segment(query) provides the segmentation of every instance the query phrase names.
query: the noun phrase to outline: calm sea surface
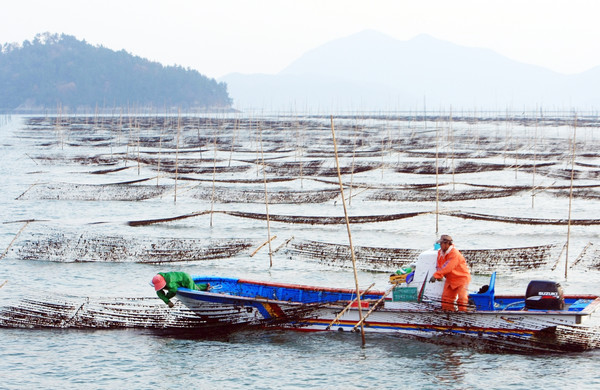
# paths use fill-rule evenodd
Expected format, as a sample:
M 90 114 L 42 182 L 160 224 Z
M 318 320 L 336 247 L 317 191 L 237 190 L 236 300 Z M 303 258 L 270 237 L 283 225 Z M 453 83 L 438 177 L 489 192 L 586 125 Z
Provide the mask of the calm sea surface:
M 128 388 L 266 388 L 351 388 L 480 389 L 484 388 L 507 389 L 562 388 L 566 379 L 575 388 L 593 389 L 600 385 L 597 374 L 599 353 L 533 356 L 476 353 L 467 349 L 435 345 L 383 335 L 367 336 L 367 345 L 362 348 L 359 334 L 323 334 L 280 331 L 240 332 L 227 337 L 208 339 L 180 339 L 156 336 L 148 333 L 122 330 L 96 331 L 4 329 L 2 333 L 3 346 L 0 367 L 3 373 L 3 388 L 23 388 L 34 386 L 45 388 L 92 388 L 105 389 Z
M 600 350 L 574 354 L 528 355 L 485 353 L 458 346 L 439 345 L 388 335 L 367 335 L 364 348 L 359 334 L 333 332 L 319 333 L 276 330 L 246 330 L 222 336 L 206 337 L 162 335 L 147 329 L 86 330 L 0 328 L 0 388 L 12 389 L 33 388 L 55 389 L 182 388 L 318 388 L 331 389 L 366 388 L 465 389 L 600 388 Z M 27 118 L 14 117 L 0 121 L 0 252 L 4 252 L 24 225 L 23 220 L 36 219 L 25 227 L 0 263 L 1 305 L 15 304 L 23 295 L 44 297 L 56 293 L 79 297 L 154 297 L 148 281 L 158 271 L 182 270 L 192 274 L 206 274 L 328 286 L 354 287 L 352 270 L 287 257 L 283 251 L 274 256 L 272 268 L 265 247 L 253 257 L 246 252 L 229 259 L 159 265 L 127 263 L 24 261 L 18 251 L 37 235 L 53 234 L 127 237 L 135 245 L 135 237 L 223 239 L 240 238 L 264 241 L 267 237 L 266 222 L 215 214 L 212 228 L 209 215 L 174 222 L 131 228 L 126 221 L 171 217 L 211 209 L 211 203 L 185 195 L 199 184 L 180 183 L 176 203 L 171 192 L 143 201 L 108 201 L 16 199 L 34 185 L 59 184 L 109 184 L 156 176 L 156 172 L 130 161 L 126 170 L 103 175 L 89 174 L 100 167 L 74 163 L 73 157 L 132 153 L 134 142 L 102 143 L 93 147 L 79 145 L 65 128 L 45 133 L 46 141 L 22 135 Z M 428 249 L 440 233 L 452 234 L 459 249 L 524 247 L 566 242 L 567 227 L 518 225 L 440 217 L 440 232 L 436 233 L 434 214 L 414 218 L 352 226 L 354 245 L 381 247 Z M 444 209 L 546 219 L 568 218 L 568 198 L 539 193 L 532 208 L 530 192 L 510 197 L 472 201 L 445 202 Z M 573 268 L 564 280 L 564 254 L 559 267 L 500 276 L 495 289 L 500 292 L 524 292 L 529 280 L 541 278 L 560 281 L 567 293 L 600 293 L 600 272 L 583 267 Z M 346 226 L 318 226 L 271 223 L 271 235 L 277 235 L 274 248 L 289 238 L 347 244 Z M 376 215 L 436 209 L 433 202 L 392 202 L 368 201 L 368 192 L 356 194 L 348 211 L 353 215 Z M 502 171 L 457 175 L 456 182 L 531 186 L 533 177 L 526 172 Z M 379 169 L 354 176 L 356 182 L 384 184 L 435 183 L 435 177 Z M 270 205 L 271 214 L 318 216 L 344 216 L 339 199 L 320 204 Z M 454 133 L 463 135 L 478 132 L 527 139 L 531 149 L 534 129 L 516 126 L 452 123 Z M 599 243 L 599 226 L 575 226 L 571 228 L 571 259 L 575 258 L 588 243 Z M 293 142 L 326 144 L 331 134 L 326 120 L 319 139 L 287 139 L 291 147 L 268 153 L 269 157 L 296 161 L 300 158 Z M 572 202 L 573 219 L 599 219 L 600 201 L 580 198 Z M 336 187 L 306 178 L 290 182 L 269 184 L 269 191 L 331 189 Z M 567 155 L 572 128 L 539 128 L 539 141 L 562 137 Z M 382 137 L 400 137 L 415 131 L 413 123 L 383 123 Z M 378 290 L 387 288 L 387 273 L 359 272 L 359 284 L 364 287 L 376 282 Z M 218 210 L 235 210 L 265 213 L 265 204 L 220 204 L 213 206 Z M 392 153 L 372 158 L 378 162 L 420 161 L 415 158 Z M 253 143 L 244 145 L 254 153 L 237 153 L 237 161 L 256 160 L 257 139 L 250 137 Z M 577 136 L 589 143 L 598 142 L 597 128 L 578 131 Z M 564 184 L 568 181 L 541 175 L 535 179 L 540 186 Z M 471 291 L 486 283 L 487 275 L 474 276 Z M 237 177 L 261 178 L 263 173 L 254 168 Z M 206 144 L 201 159 L 213 158 L 212 145 Z M 223 166 L 231 153 L 222 149 L 217 154 Z M 261 182 L 238 187 L 245 189 L 265 189 Z M 584 163 L 600 167 L 600 159 L 587 157 Z M 570 169 L 568 158 L 564 157 L 559 168 Z M 580 180 L 580 184 L 598 184 L 596 179 Z M 161 184 L 173 184 L 172 178 L 162 178 Z M 324 165 L 334 168 L 332 157 Z M 453 179 L 448 175 L 443 176 L 445 183 Z M 213 130 L 204 130 L 210 139 Z

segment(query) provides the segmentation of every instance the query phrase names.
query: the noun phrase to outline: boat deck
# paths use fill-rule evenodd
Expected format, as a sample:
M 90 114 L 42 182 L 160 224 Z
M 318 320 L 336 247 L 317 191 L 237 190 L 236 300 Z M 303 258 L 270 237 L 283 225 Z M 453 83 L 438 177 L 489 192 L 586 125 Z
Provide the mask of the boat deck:
M 566 296 L 564 299 L 565 305 L 563 310 L 555 310 L 558 311 L 568 312 L 572 313 L 576 312 L 585 313 L 593 311 L 600 303 L 600 298 L 593 295 L 581 295 L 579 296 Z M 545 312 L 549 310 L 537 310 L 529 308 L 525 309 L 525 301 L 524 297 L 518 296 L 519 297 L 511 296 L 496 296 L 494 299 L 494 311 L 525 311 Z

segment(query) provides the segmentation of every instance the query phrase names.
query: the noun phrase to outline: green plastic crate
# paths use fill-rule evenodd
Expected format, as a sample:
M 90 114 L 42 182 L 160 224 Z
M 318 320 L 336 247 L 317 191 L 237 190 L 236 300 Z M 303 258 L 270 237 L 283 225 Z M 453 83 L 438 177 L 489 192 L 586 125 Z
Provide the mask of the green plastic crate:
M 397 287 L 393 289 L 393 301 L 416 302 L 418 295 L 417 291 L 417 287 Z

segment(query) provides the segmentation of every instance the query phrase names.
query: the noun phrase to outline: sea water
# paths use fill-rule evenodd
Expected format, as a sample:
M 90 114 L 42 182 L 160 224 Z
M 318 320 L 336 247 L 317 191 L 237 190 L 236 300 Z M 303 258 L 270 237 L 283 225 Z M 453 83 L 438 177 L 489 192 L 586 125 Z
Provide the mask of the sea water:
M 597 388 L 600 351 L 536 355 L 485 353 L 469 348 L 408 339 L 393 335 L 367 335 L 364 347 L 359 334 L 344 332 L 319 333 L 277 330 L 247 330 L 219 336 L 165 335 L 149 329 L 109 329 L 97 330 L 1 328 L 0 339 L 0 388 L 69 388 L 80 389 L 151 388 L 328 388 L 503 389 L 559 388 L 566 385 L 576 388 Z M 267 237 L 266 221 L 247 220 L 216 214 L 210 227 L 210 216 L 133 228 L 126 221 L 170 217 L 209 209 L 212 205 L 180 195 L 175 203 L 172 192 L 160 198 L 137 202 L 57 200 L 16 200 L 27 189 L 40 183 L 108 183 L 126 181 L 138 176 L 136 168 L 105 176 L 89 176 L 91 168 L 70 164 L 44 164 L 36 157 L 109 154 L 111 150 L 70 146 L 67 141 L 47 145 L 20 135 L 28 118 L 14 117 L 0 128 L 0 213 L 0 249 L 11 248 L 0 262 L 0 297 L 3 305 L 16 303 L 24 295 L 68 294 L 77 297 L 155 297 L 148 282 L 156 272 L 174 270 L 192 273 L 353 288 L 353 271 L 276 254 L 271 261 L 265 248 L 251 258 L 246 252 L 230 259 L 168 264 L 104 263 L 66 263 L 22 260 L 16 248 L 35 233 L 62 232 L 77 234 L 194 238 L 250 238 L 264 242 Z M 429 249 L 440 233 L 452 234 L 459 249 L 523 247 L 566 241 L 567 226 L 535 226 L 465 220 L 441 216 L 439 233 L 435 232 L 435 218 L 432 214 L 409 219 L 351 226 L 354 245 Z M 523 194 L 507 198 L 445 203 L 444 207 L 496 215 L 530 216 L 537 218 L 567 218 L 568 200 L 540 193 L 532 210 L 530 196 Z M 553 271 L 546 269 L 498 277 L 496 291 L 524 293 L 528 280 L 538 278 L 560 281 L 567 293 L 599 293 L 599 271 L 575 267 L 565 281 L 563 264 Z M 270 223 L 275 247 L 289 237 L 342 244 L 348 241 L 346 226 L 319 226 Z M 358 195 L 347 209 L 355 215 L 376 215 L 435 209 L 433 202 L 370 202 Z M 339 200 L 324 204 L 270 205 L 272 214 L 318 216 L 329 215 L 344 216 Z M 598 242 L 598 226 L 572 226 L 571 253 L 579 254 L 588 242 Z M 500 172 L 492 174 L 473 174 L 468 178 L 483 183 L 531 183 L 531 175 Z M 397 176 L 379 171 L 360 175 L 353 180 L 385 183 L 435 180 L 414 175 Z M 597 218 L 598 201 L 575 199 L 572 205 L 573 219 Z M 387 273 L 357 272 L 361 288 L 376 283 L 378 289 L 387 289 Z M 265 204 L 220 204 L 217 208 L 265 213 Z M 322 184 L 307 180 L 287 185 L 294 189 L 321 188 Z M 471 291 L 486 283 L 488 275 L 476 275 L 471 285 Z M 569 129 L 556 129 L 568 144 Z M 540 177 L 538 182 L 550 185 L 554 179 Z M 150 177 L 152 173 L 143 169 L 138 177 Z M 286 185 L 275 184 L 270 189 L 284 189 Z

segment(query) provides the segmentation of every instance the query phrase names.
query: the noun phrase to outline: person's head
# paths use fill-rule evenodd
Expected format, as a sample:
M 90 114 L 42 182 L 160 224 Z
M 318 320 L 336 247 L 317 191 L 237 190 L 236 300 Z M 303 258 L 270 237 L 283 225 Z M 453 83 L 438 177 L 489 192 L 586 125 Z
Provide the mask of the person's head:
M 440 239 L 438 241 L 442 250 L 446 251 L 453 243 L 453 240 L 451 236 L 447 235 L 443 234 L 445 235 L 441 235 Z
M 157 291 L 163 289 L 166 285 L 166 281 L 162 275 L 158 274 L 154 276 L 151 283 L 154 287 L 156 292 Z

